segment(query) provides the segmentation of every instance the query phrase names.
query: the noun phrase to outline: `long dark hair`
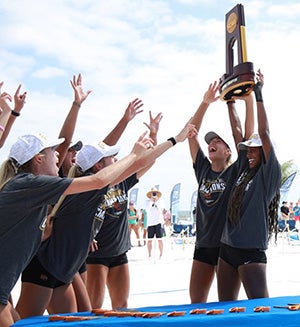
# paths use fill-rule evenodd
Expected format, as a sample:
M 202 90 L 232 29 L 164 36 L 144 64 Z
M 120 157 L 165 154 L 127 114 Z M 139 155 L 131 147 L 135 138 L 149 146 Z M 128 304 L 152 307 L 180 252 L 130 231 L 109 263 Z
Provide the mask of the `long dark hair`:
M 227 213 L 227 217 L 233 225 L 238 225 L 240 221 L 240 210 L 242 201 L 247 184 L 252 180 L 256 173 L 260 165 L 256 167 L 249 168 L 243 173 L 244 175 L 242 181 L 237 185 L 233 188 L 228 204 Z M 278 188 L 274 197 L 270 203 L 268 209 L 268 241 L 269 241 L 274 232 L 275 239 L 275 243 L 277 241 L 278 223 L 278 209 L 280 197 L 280 192 L 279 188 Z

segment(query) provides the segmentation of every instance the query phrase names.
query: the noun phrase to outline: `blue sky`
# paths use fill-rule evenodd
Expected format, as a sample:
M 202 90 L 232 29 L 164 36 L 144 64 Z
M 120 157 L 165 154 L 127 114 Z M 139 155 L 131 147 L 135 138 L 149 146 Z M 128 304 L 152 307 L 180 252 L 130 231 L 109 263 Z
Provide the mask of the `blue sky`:
M 52 137 L 57 136 L 73 98 L 73 92 L 69 82 L 73 74 L 82 73 L 85 88 L 94 90 L 81 109 L 74 138 L 89 143 L 105 137 L 122 115 L 129 101 L 139 96 L 144 102 L 144 112 L 130 123 L 120 142 L 122 148 L 120 156 L 129 152 L 133 143 L 144 130 L 143 122 L 148 120 L 149 109 L 154 113 L 163 112 L 159 141 L 176 134 L 196 110 L 209 83 L 218 79 L 225 73 L 225 14 L 239 2 L 232 1 L 196 0 L 161 1 L 147 0 L 115 0 L 107 1 L 85 0 L 77 1 L 55 0 L 51 1 L 37 0 L 2 0 L 0 4 L 1 26 L 1 42 L 0 53 L 1 79 L 5 82 L 3 90 L 13 94 L 18 84 L 22 82 L 22 90 L 28 92 L 27 103 L 0 155 L 1 161 L 6 157 L 10 146 L 17 136 L 39 130 Z M 254 63 L 255 70 L 261 68 L 265 75 L 264 97 L 270 124 L 270 128 L 280 163 L 293 159 L 300 167 L 299 142 L 299 107 L 300 5 L 299 1 L 242 1 L 245 11 L 248 60 Z M 187 143 L 171 148 L 139 182 L 139 201 L 142 205 L 147 191 L 158 183 L 167 203 L 173 185 L 181 181 L 181 208 L 189 208 L 191 197 L 196 185 Z M 230 134 L 226 105 L 220 101 L 210 106 L 200 133 L 201 141 L 206 131 L 213 130 Z M 242 118 L 244 112 L 243 103 L 239 103 L 240 111 Z

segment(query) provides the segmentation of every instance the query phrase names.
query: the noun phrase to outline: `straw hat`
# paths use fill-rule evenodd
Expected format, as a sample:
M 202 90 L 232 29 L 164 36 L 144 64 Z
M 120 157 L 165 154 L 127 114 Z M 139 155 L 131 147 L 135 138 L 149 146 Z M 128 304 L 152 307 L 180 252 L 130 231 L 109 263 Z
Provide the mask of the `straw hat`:
M 157 188 L 153 187 L 152 187 L 150 191 L 148 191 L 146 195 L 147 195 L 148 198 L 151 198 L 153 193 L 157 193 L 156 194 L 159 200 L 159 198 L 160 198 L 162 194 Z

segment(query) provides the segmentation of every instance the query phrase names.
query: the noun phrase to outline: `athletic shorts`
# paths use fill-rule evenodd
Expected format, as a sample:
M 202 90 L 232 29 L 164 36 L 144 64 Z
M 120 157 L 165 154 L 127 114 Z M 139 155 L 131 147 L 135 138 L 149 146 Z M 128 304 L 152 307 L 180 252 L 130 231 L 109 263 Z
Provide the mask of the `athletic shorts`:
M 22 282 L 27 282 L 54 289 L 63 285 L 64 285 L 68 284 L 57 279 L 51 274 L 46 270 L 44 269 L 39 260 L 37 256 L 35 256 L 31 261 L 27 267 L 25 269 L 22 274 L 21 279 Z
M 155 235 L 156 237 L 157 238 L 162 238 L 163 234 L 162 228 L 161 224 L 156 224 L 158 225 L 149 226 L 147 229 L 147 233 L 148 239 L 154 238 Z
M 92 257 L 88 257 L 86 263 L 89 264 L 96 264 L 103 265 L 109 268 L 111 268 L 122 265 L 127 264 L 128 262 L 127 254 L 125 253 L 118 256 L 112 257 L 102 258 Z
M 194 253 L 193 259 L 198 261 L 206 263 L 210 265 L 216 266 L 218 262 L 219 252 L 220 248 L 219 247 L 209 248 L 201 247 L 199 248 L 195 248 Z
M 87 271 L 86 263 L 84 260 L 84 262 L 81 266 L 78 271 L 79 274 L 81 274 Z
M 262 263 L 266 264 L 267 263 L 267 259 L 266 255 L 265 250 L 261 249 L 250 249 L 234 248 L 225 244 L 222 243 L 220 249 L 220 256 L 224 261 L 232 266 L 236 269 L 240 266 L 242 265 L 246 265 L 252 263 Z

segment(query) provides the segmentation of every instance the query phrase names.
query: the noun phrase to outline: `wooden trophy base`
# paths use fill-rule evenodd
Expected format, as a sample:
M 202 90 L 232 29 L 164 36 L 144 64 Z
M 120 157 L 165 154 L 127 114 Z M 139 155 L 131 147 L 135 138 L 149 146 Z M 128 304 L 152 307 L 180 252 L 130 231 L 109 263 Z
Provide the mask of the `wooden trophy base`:
M 221 100 L 226 101 L 230 100 L 233 96 L 237 97 L 245 95 L 250 94 L 255 84 L 255 73 L 253 67 L 253 63 L 249 62 L 244 62 L 233 67 L 233 72 L 229 77 L 228 74 L 224 74 L 221 79 L 220 88 L 220 96 Z

